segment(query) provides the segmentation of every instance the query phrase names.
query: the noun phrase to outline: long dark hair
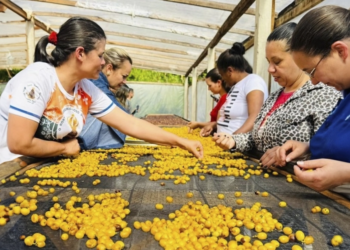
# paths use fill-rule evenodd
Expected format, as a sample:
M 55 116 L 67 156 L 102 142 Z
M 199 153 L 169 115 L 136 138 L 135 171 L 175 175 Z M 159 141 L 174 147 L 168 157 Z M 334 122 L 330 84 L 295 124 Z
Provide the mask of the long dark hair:
M 249 63 L 243 56 L 245 52 L 245 48 L 242 43 L 236 42 L 235 42 L 232 47 L 231 49 L 228 49 L 222 53 L 219 57 L 217 61 L 217 68 L 221 71 L 226 71 L 229 66 L 230 68 L 230 66 L 239 71 L 242 72 L 252 73 L 252 68 Z
M 86 18 L 80 17 L 72 17 L 65 22 L 60 28 L 60 30 L 57 34 L 57 42 L 54 49 L 51 53 L 51 55 L 47 54 L 46 48 L 49 42 L 48 35 L 41 38 L 37 44 L 35 50 L 35 56 L 34 61 L 36 62 L 40 61 L 49 63 L 56 67 L 68 60 L 70 54 L 74 52 L 76 48 L 80 46 L 83 47 L 85 52 L 87 53 L 96 48 L 96 42 L 107 38 L 102 28 L 96 23 Z
M 350 12 L 349 10 L 338 6 L 328 5 L 311 10 L 303 17 L 297 25 L 292 37 L 291 44 L 291 51 L 299 51 L 311 56 L 315 56 L 319 55 L 326 56 L 330 53 L 331 45 L 335 42 L 350 37 Z
M 221 85 L 223 89 L 227 92 L 229 91 L 231 87 L 227 86 L 225 82 L 222 78 L 217 68 L 214 68 L 210 70 L 206 75 L 206 79 L 209 78 L 210 78 L 211 81 L 217 83 L 220 79 L 221 81 Z
M 276 41 L 286 41 L 286 51 L 289 51 L 290 49 L 291 42 L 292 36 L 297 24 L 293 22 L 289 23 L 287 23 L 280 26 L 273 30 L 270 34 L 267 39 L 267 42 Z

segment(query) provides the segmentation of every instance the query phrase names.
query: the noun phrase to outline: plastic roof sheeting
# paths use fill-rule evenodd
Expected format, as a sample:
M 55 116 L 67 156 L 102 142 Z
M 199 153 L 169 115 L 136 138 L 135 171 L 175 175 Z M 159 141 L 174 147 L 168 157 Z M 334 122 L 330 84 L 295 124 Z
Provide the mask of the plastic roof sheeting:
M 105 31 L 107 35 L 107 48 L 115 46 L 124 48 L 130 55 L 134 61 L 134 67 L 174 73 L 183 75 L 188 70 L 212 39 L 231 12 L 227 11 L 184 4 L 161 0 L 107 0 L 103 1 L 89 0 L 70 1 L 66 0 L 43 0 L 39 1 L 27 0 L 13 0 L 13 2 L 45 23 L 54 30 L 58 31 L 61 24 L 73 16 L 85 16 L 97 22 Z M 0 12 L 0 67 L 26 66 L 26 23 L 24 19 L 7 8 L 4 14 Z M 231 29 L 221 40 L 216 47 L 216 55 L 218 55 L 237 41 L 242 42 L 254 33 L 255 27 L 255 16 L 250 14 L 244 14 Z M 275 0 L 275 12 L 279 13 L 294 1 L 288 0 Z M 36 41 L 48 33 L 36 28 L 35 33 Z M 198 73 L 202 72 L 207 66 L 206 58 L 198 65 Z M 238 4 L 239 0 L 227 0 L 215 1 L 209 1 L 227 4 Z M 64 4 L 55 4 L 50 2 L 59 2 Z M 250 8 L 255 9 L 255 3 Z M 52 49 L 52 46 L 48 46 L 48 50 Z M 347 2 L 343 0 L 338 2 Z

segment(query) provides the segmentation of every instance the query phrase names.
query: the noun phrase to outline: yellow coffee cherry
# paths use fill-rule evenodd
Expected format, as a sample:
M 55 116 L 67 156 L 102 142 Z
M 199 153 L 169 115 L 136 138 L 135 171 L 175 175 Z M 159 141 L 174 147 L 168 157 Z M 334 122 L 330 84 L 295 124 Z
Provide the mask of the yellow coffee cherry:
M 16 195 L 16 193 L 12 191 L 9 193 L 11 195 L 9 196 L 13 196 L 12 197 Z
M 198 178 L 200 178 L 200 180 L 205 180 L 205 176 L 202 175 Z
M 336 247 L 342 244 L 343 243 L 343 239 L 342 236 L 338 235 L 337 235 L 333 236 L 333 237 L 331 241 L 331 244 Z
M 55 189 L 54 188 L 50 188 L 49 191 L 49 193 L 54 193 L 55 191 Z
M 25 238 L 24 241 L 25 245 L 30 246 L 32 246 L 34 243 L 34 238 L 31 236 L 29 236 Z
M 225 194 L 218 194 L 218 199 L 219 199 L 223 200 L 225 196 L 223 195 Z
M 21 208 L 21 211 L 20 211 L 22 215 L 27 216 L 30 212 L 31 211 L 27 208 Z
M 317 212 L 321 212 L 321 210 L 322 210 L 320 206 L 316 206 L 314 207 L 316 211 Z
M 1 217 L 0 220 L 0 226 L 2 226 L 6 225 L 7 221 L 5 218 Z
M 311 236 L 306 236 L 304 239 L 304 244 L 308 245 L 313 243 L 314 242 L 314 238 Z
M 139 221 L 135 221 L 134 224 L 133 224 L 135 229 L 140 229 L 141 227 L 141 223 Z
M 330 210 L 328 208 L 324 208 L 321 210 L 324 215 L 328 215 L 330 212 Z
M 298 241 L 303 242 L 305 237 L 305 235 L 303 231 L 299 230 L 297 232 L 296 230 L 295 236 Z
M 291 177 L 287 177 L 289 178 L 286 178 L 286 181 L 290 183 L 294 181 L 293 180 Z
M 68 240 L 69 236 L 67 233 L 63 233 L 61 236 L 61 239 L 64 241 Z
M 94 239 L 90 239 L 86 241 L 86 246 L 89 248 L 95 248 L 97 244 L 97 241 Z
M 280 236 L 278 240 L 279 240 L 280 243 L 284 244 L 289 242 L 289 237 L 285 235 L 281 235 L 283 236 Z
M 268 197 L 269 195 L 269 193 L 265 191 L 266 192 L 262 192 L 261 195 L 263 197 Z
M 57 196 L 53 196 L 52 199 L 53 202 L 57 202 L 59 200 Z
M 163 209 L 163 205 L 161 204 L 156 204 L 155 207 L 156 209 L 161 210 Z
M 176 214 L 174 213 L 170 213 L 169 215 L 169 219 L 174 219 L 176 216 Z
M 237 199 L 236 202 L 238 205 L 242 205 L 243 204 L 243 200 L 241 199 Z
M 188 192 L 186 196 L 188 197 L 186 198 L 192 198 L 193 197 L 193 193 L 192 192 Z
M 167 196 L 166 198 L 166 202 L 171 203 L 173 202 L 173 198 L 171 196 Z
M 264 176 L 264 178 L 269 178 L 269 174 L 267 173 L 265 173 Z
M 301 246 L 297 245 L 293 245 L 291 250 L 303 250 L 303 248 Z
M 286 235 L 289 235 L 293 233 L 293 232 L 292 228 L 288 227 L 284 227 L 283 229 L 283 233 Z
M 265 240 L 267 238 L 267 234 L 264 232 L 260 232 L 260 234 L 259 232 L 257 236 L 259 240 Z
M 279 174 L 277 171 L 273 171 L 272 173 L 275 177 L 276 176 Z
M 21 203 L 24 201 L 24 197 L 23 196 L 19 196 L 16 198 L 16 202 L 20 204 Z
M 234 193 L 234 196 L 238 198 L 239 197 L 241 197 L 242 193 L 238 191 Z
M 287 203 L 285 201 L 281 201 L 280 203 L 279 201 L 279 206 L 282 207 L 282 208 L 287 206 Z

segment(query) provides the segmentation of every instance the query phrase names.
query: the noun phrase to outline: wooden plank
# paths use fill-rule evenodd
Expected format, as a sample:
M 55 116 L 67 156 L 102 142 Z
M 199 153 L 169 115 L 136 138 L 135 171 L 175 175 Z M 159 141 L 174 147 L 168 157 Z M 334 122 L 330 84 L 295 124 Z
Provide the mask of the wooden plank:
M 276 19 L 275 23 L 275 27 L 277 27 L 285 23 L 286 23 L 296 17 L 315 6 L 320 3 L 324 1 L 322 0 L 302 0 L 304 1 L 299 1 L 296 5 L 294 2 L 294 5 L 291 10 L 290 10 L 286 12 L 281 16 Z
M 178 54 L 183 55 L 188 55 L 188 53 L 184 51 L 179 50 L 165 49 L 158 47 L 143 45 L 139 44 L 123 43 L 125 42 L 109 41 L 111 40 L 107 41 L 107 44 L 119 45 L 120 46 L 136 48 L 148 50 L 155 51 L 170 53 Z
M 152 19 L 169 22 L 176 23 L 184 25 L 189 25 L 191 26 L 205 28 L 217 30 L 220 28 L 220 25 L 213 24 L 190 20 L 184 19 L 175 18 L 167 16 L 160 16 L 157 14 L 152 14 L 148 15 L 139 15 L 139 17 Z M 48 16 L 61 17 L 65 17 L 69 18 L 75 16 L 74 14 L 63 13 L 53 12 L 48 12 L 34 11 L 34 15 L 39 16 Z M 114 19 L 113 20 L 109 19 L 107 20 L 102 17 L 98 17 L 89 15 L 82 15 L 78 15 L 85 17 L 95 21 L 107 21 L 113 23 L 125 24 L 125 22 Z M 226 32 L 239 34 L 244 35 L 253 36 L 255 32 L 251 31 L 237 28 L 231 28 Z M 129 15 L 122 12 L 111 11 L 109 12 L 118 13 L 129 17 Z M 104 11 L 108 12 L 108 10 L 92 9 L 97 10 Z M 127 25 L 136 26 L 132 24 L 128 23 Z
M 203 7 L 212 9 L 228 11 L 232 11 L 236 6 L 236 4 L 231 4 L 216 2 L 211 1 L 195 0 L 162 0 L 165 1 L 177 3 L 180 3 L 194 6 Z M 248 10 L 244 13 L 250 15 L 255 15 L 255 9 L 253 8 L 248 8 Z M 275 13 L 276 17 L 278 14 L 279 13 Z
M 192 89 L 191 94 L 192 98 L 191 107 L 191 119 L 192 121 L 196 121 L 197 119 L 197 67 L 194 67 L 192 73 Z
M 268 87 L 268 82 L 270 77 L 268 71 L 268 63 L 266 59 L 265 49 L 266 45 L 266 41 L 268 36 L 272 31 L 271 26 L 271 15 L 273 4 L 273 0 L 256 0 L 256 18 L 255 22 L 256 30 L 256 34 L 254 38 L 254 63 L 253 70 L 254 68 L 254 73 L 262 77 Z
M 34 18 L 32 17 L 31 19 L 26 22 L 26 34 L 27 52 L 27 64 L 30 64 L 34 62 L 35 43 L 35 38 L 34 27 L 35 23 L 34 22 Z
M 184 91 L 184 116 L 187 120 L 188 118 L 188 92 L 189 86 L 188 77 L 185 78 Z
M 0 3 L 0 12 L 1 12 L 5 13 L 6 9 L 7 9 L 7 7 Z
M 212 111 L 213 107 L 213 100 L 211 96 L 212 93 L 211 92 L 207 87 L 206 90 L 206 121 L 210 121 L 210 112 Z M 207 68 L 207 72 L 208 72 L 214 68 L 215 68 L 215 64 L 216 58 L 215 59 L 216 52 L 216 48 L 214 47 L 213 49 L 209 48 L 208 53 Z
M 50 3 L 62 5 L 75 6 L 76 6 L 77 1 L 63 0 L 29 0 L 32 1 L 41 2 Z
M 218 31 L 214 38 L 212 40 L 207 46 L 192 66 L 187 71 L 185 76 L 187 76 L 191 73 L 192 69 L 196 67 L 206 56 L 208 52 L 208 49 L 211 48 L 215 47 L 220 41 L 220 40 L 228 31 L 238 20 L 244 13 L 254 2 L 254 0 L 241 0 L 239 3 L 231 13 Z
M 0 0 L 0 4 L 1 3 L 12 11 L 14 12 L 25 19 L 26 20 L 30 20 L 32 17 L 33 16 L 35 25 L 39 27 L 45 31 L 49 33 L 51 33 L 53 30 L 46 24 L 28 12 L 24 11 L 21 7 L 9 0 Z
M 301 14 L 307 11 L 311 8 L 324 1 L 325 0 L 301 0 L 297 2 L 297 4 L 294 2 L 281 11 L 278 18 L 276 18 L 274 22 L 274 26 L 275 28 L 287 22 Z M 255 40 L 250 37 L 243 41 L 244 47 L 245 45 L 246 50 L 250 48 L 254 45 L 254 41 Z

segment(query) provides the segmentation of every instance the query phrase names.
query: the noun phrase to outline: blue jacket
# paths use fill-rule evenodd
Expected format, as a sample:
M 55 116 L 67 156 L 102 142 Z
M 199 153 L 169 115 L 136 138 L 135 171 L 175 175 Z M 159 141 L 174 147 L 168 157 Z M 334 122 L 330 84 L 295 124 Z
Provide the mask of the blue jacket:
M 84 127 L 78 138 L 82 150 L 103 148 L 104 149 L 115 148 L 119 148 L 123 146 L 125 142 L 126 135 L 117 130 L 103 123 L 99 120 L 89 114 L 88 115 Z M 91 80 L 94 84 L 106 94 L 113 102 L 117 106 L 124 111 L 127 112 L 123 106 L 117 101 L 112 91 L 109 90 L 109 85 L 106 77 L 101 71 L 98 80 Z

